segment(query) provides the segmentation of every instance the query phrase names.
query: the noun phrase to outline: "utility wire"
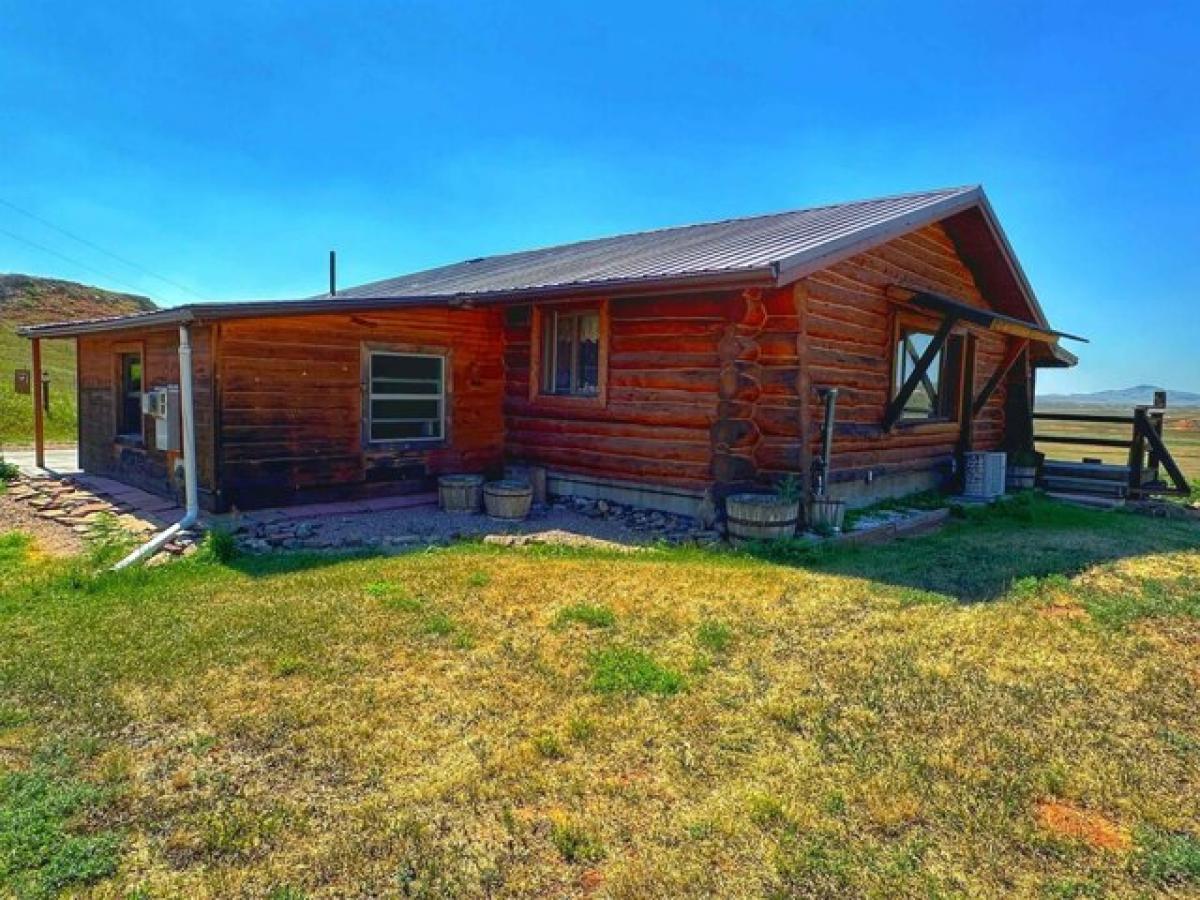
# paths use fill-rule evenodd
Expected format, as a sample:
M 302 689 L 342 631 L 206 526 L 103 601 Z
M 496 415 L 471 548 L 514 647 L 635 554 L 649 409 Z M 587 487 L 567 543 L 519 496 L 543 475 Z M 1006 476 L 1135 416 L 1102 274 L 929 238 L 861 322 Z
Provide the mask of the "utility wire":
M 0 227 L 0 233 L 29 246 L 41 251 L 52 255 L 70 264 L 91 272 L 109 281 L 122 285 L 140 295 L 140 289 L 121 279 L 74 259 L 73 258 Z
M 22 208 L 0 197 L 0 205 L 5 206 L 42 224 L 123 264 L 159 280 L 202 300 L 206 298 L 183 284 L 157 273 L 133 261 L 106 249 L 87 239 L 73 233 L 51 222 L 40 216 Z

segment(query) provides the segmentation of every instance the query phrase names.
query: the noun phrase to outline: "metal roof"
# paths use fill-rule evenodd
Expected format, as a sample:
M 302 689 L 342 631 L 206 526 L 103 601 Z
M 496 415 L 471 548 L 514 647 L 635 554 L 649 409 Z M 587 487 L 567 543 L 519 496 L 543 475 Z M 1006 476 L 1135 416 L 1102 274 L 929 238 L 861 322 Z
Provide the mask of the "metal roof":
M 382 308 L 418 303 L 494 301 L 617 292 L 644 292 L 724 285 L 779 285 L 789 283 L 851 254 L 972 207 L 981 209 L 1037 320 L 1043 326 L 1046 320 L 979 186 L 968 186 L 919 192 L 772 214 L 641 232 L 470 260 L 300 300 L 194 304 L 111 319 L 42 324 L 21 329 L 22 335 L 48 337 L 225 318 Z

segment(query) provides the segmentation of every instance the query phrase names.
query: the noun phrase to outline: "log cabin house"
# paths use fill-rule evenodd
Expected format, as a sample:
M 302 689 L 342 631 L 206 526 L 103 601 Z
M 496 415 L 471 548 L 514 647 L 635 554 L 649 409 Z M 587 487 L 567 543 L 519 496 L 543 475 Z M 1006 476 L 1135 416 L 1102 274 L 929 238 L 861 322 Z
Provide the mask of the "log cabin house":
M 123 317 L 28 326 L 36 357 L 41 339 L 70 338 L 77 342 L 80 467 L 166 494 L 179 491 L 178 451 L 144 411 L 144 393 L 180 383 L 178 345 L 184 328 L 192 344 L 196 457 L 202 505 L 214 511 L 427 490 L 438 474 L 544 466 L 551 494 L 579 494 L 686 514 L 734 489 L 769 485 L 789 472 L 807 481 L 820 446 L 825 389 L 839 389 L 829 476 L 829 493 L 855 502 L 942 484 L 953 477 L 965 450 L 1029 447 L 1035 369 L 1075 363 L 1050 326 L 981 188 L 963 187 L 620 236 L 461 262 L 303 300 L 194 304 Z

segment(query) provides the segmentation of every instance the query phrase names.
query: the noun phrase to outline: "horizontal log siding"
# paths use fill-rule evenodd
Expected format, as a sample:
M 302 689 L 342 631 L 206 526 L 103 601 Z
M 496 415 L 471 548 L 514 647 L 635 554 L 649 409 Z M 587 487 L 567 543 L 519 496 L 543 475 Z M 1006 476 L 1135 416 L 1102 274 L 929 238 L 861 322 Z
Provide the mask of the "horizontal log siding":
M 824 409 L 817 396 L 821 389 L 839 387 L 837 420 L 841 428 L 833 441 L 832 470 L 844 478 L 867 468 L 880 472 L 902 472 L 934 467 L 954 455 L 959 436 L 959 423 L 899 425 L 889 434 L 876 433 L 889 399 L 896 306 L 884 297 L 887 285 L 899 283 L 945 294 L 985 309 L 988 305 L 945 230 L 936 223 L 804 278 L 801 285 L 806 295 L 811 417 L 812 451 L 817 453 Z M 976 419 L 972 449 L 995 449 L 1004 437 L 1004 388 L 1002 384 Z M 1007 339 L 999 334 L 979 332 L 974 382 L 977 392 L 1002 362 Z M 759 460 L 765 468 L 788 467 L 795 461 L 785 448 L 773 447 L 771 456 Z
M 178 332 L 173 330 L 126 332 L 116 335 L 81 336 L 78 340 L 78 360 L 80 439 L 80 466 L 86 471 L 109 475 L 163 491 L 173 479 L 174 462 L 180 454 L 154 449 L 154 419 L 143 416 L 143 449 L 115 445 L 118 378 L 116 355 L 139 347 L 143 353 L 143 386 L 145 390 L 179 383 Z M 192 328 L 193 360 L 193 378 L 198 478 L 201 490 L 212 491 L 215 484 L 213 374 L 212 333 L 209 327 L 197 326 Z
M 719 367 L 718 344 L 731 316 L 736 316 L 743 303 L 736 293 L 710 293 L 610 300 L 608 309 L 609 329 L 608 385 L 606 403 L 567 406 L 530 397 L 531 345 L 531 316 L 508 316 L 504 329 L 505 391 L 504 408 L 507 452 L 515 461 L 548 466 L 555 470 L 602 478 L 645 481 L 684 488 L 705 489 L 712 481 L 711 429 L 717 418 Z
M 309 489 L 333 489 L 351 495 L 369 482 L 384 481 L 416 490 L 427 487 L 432 476 L 445 472 L 497 470 L 502 463 L 503 423 L 500 410 L 503 387 L 499 312 L 432 307 L 375 312 L 359 315 L 319 315 L 226 321 L 220 324 L 218 347 L 222 490 L 230 502 L 244 507 L 285 500 L 287 493 Z M 362 362 L 365 344 L 449 351 L 446 442 L 402 448 L 364 445 L 362 426 L 364 392 Z

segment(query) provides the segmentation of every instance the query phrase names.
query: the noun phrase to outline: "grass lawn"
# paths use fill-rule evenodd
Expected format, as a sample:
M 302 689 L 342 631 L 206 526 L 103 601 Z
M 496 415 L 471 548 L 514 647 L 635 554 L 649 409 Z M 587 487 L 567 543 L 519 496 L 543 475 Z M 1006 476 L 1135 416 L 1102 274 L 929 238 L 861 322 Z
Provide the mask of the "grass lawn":
M 287 555 L 219 562 L 214 554 L 137 572 L 98 574 L 95 560 L 49 560 L 16 534 L 0 538 L 0 890 L 36 897 L 67 888 L 105 897 L 530 896 L 1139 896 L 1200 891 L 1200 525 L 1068 508 L 1037 500 L 957 521 L 940 533 L 883 547 L 820 553 L 785 547 L 752 555 L 678 550 L 622 555 L 469 545 L 387 558 Z
M 12 323 L 0 319 L 0 453 L 6 448 L 33 446 L 33 411 L 31 395 L 19 395 L 14 392 L 14 369 L 31 369 L 30 341 L 18 336 Z M 76 441 L 76 404 L 75 347 L 73 341 L 48 340 L 43 342 L 43 365 L 51 374 L 50 392 L 51 406 L 44 420 L 45 438 L 50 443 L 72 443 Z

